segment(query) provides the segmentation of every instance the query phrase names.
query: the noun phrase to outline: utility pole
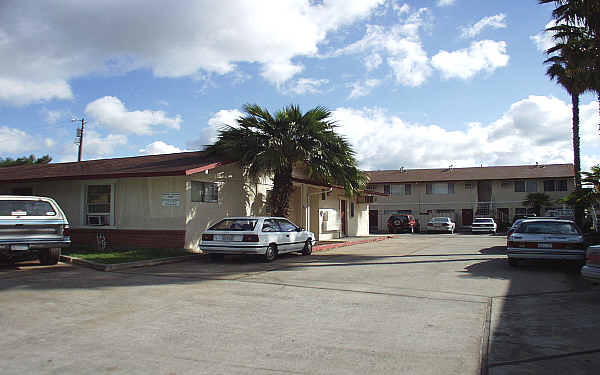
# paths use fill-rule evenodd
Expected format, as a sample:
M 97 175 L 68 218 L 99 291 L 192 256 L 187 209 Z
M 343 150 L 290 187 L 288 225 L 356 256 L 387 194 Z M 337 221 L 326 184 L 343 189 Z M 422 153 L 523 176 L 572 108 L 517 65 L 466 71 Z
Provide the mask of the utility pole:
M 80 162 L 82 157 L 83 140 L 84 134 L 85 119 L 83 118 L 79 120 L 79 119 L 74 118 L 73 117 L 72 122 L 81 121 L 81 128 L 77 128 L 75 143 L 79 145 L 78 150 L 78 162 Z

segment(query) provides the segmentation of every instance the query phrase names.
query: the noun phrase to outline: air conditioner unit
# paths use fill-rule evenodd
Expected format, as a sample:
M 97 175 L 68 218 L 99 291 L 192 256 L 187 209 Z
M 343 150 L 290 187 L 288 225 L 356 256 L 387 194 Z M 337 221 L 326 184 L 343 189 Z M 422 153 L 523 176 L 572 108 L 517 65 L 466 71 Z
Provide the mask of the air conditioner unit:
M 87 225 L 94 226 L 98 226 L 107 225 L 106 221 L 106 217 L 102 215 L 88 215 L 87 218 Z

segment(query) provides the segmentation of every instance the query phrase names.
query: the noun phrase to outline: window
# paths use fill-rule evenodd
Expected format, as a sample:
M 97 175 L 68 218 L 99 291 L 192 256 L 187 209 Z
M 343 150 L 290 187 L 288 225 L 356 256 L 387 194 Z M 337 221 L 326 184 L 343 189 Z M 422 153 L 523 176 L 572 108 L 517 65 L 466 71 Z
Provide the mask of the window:
M 544 191 L 550 192 L 557 191 L 567 191 L 567 180 L 547 180 L 545 181 L 544 182 Z
M 430 183 L 426 184 L 426 194 L 443 195 L 454 194 L 454 183 Z
M 514 191 L 517 192 L 525 192 L 525 182 L 523 181 L 515 181 L 514 186 Z
M 556 183 L 556 191 L 567 191 L 568 189 L 567 184 L 567 180 L 557 180 Z
M 278 226 L 279 224 L 280 231 L 285 232 L 291 232 L 295 231 L 297 227 L 295 225 L 288 221 L 283 219 L 276 219 Z
M 354 202 L 351 202 L 350 206 L 351 216 L 352 217 L 354 217 L 355 213 L 355 206 Z
M 218 186 L 216 183 L 195 181 L 191 181 L 191 202 L 218 202 Z
M 384 194 L 390 194 L 391 190 L 391 186 L 389 184 L 385 184 L 384 187 Z
M 369 184 L 366 186 L 366 190 L 372 191 L 376 191 L 377 189 L 376 185 L 374 184 Z
M 538 191 L 537 186 L 537 181 L 515 181 L 514 184 L 514 191 L 517 192 L 536 192 Z
M 210 227 L 209 230 L 226 231 L 253 231 L 257 223 L 257 219 L 224 219 Z
M 112 191 L 112 185 L 88 185 L 86 193 L 86 225 L 104 226 L 111 225 L 112 211 L 111 199 Z
M 526 191 L 529 192 L 537 192 L 537 181 L 527 181 L 526 184 Z
M 268 219 L 266 220 L 265 220 L 262 227 L 262 231 L 265 232 L 277 232 L 279 231 L 279 227 L 274 219 Z
M 473 188 L 473 184 L 470 182 L 465 182 L 464 186 L 465 190 L 472 190 Z
M 21 200 L 2 200 L 0 203 L 0 216 L 55 216 L 56 212 L 50 203 L 45 201 Z
M 400 195 L 411 195 L 411 185 L 409 184 L 393 184 L 395 185 L 391 185 L 391 194 L 395 196 Z

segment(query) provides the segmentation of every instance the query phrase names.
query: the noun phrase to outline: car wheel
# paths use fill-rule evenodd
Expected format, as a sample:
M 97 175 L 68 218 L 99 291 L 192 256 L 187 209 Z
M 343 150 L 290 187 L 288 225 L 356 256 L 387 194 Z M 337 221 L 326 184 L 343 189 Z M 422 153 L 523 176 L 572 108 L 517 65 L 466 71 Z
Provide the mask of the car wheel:
M 39 260 L 42 265 L 53 265 L 57 264 L 60 257 L 61 249 L 59 248 L 47 248 L 49 249 L 44 249 L 40 250 L 39 256 Z
M 210 261 L 214 262 L 216 261 L 220 261 L 224 259 L 224 254 L 214 253 L 210 253 L 208 254 Z
M 267 262 L 272 262 L 277 256 L 277 250 L 276 246 L 272 244 L 273 245 L 269 245 L 264 255 L 264 260 Z
M 514 258 L 508 258 L 508 262 L 511 267 L 515 267 L 518 266 L 518 260 Z
M 302 254 L 303 256 L 307 256 L 311 255 L 312 251 L 312 243 L 311 239 L 308 239 L 305 244 L 302 250 Z

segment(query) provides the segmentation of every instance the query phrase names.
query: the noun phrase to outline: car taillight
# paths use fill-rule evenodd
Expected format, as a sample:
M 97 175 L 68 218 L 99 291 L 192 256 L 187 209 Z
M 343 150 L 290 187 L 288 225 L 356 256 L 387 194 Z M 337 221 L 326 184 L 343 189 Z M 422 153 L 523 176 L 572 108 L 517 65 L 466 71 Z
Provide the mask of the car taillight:
M 587 263 L 598 264 L 600 264 L 600 254 L 596 253 L 592 253 L 594 254 L 588 254 L 587 257 Z
M 71 230 L 69 226 L 67 225 L 66 224 L 63 228 L 63 236 L 67 236 L 66 237 L 70 236 L 71 232 Z
M 428 223 L 427 226 L 433 226 L 433 224 L 432 223 Z
M 203 234 L 202 237 L 202 241 L 212 241 L 213 239 L 213 235 L 211 234 Z
M 258 235 L 254 234 L 243 235 L 243 242 L 259 242 L 259 238 Z
M 451 224 L 446 223 L 441 224 L 444 226 L 448 226 Z

